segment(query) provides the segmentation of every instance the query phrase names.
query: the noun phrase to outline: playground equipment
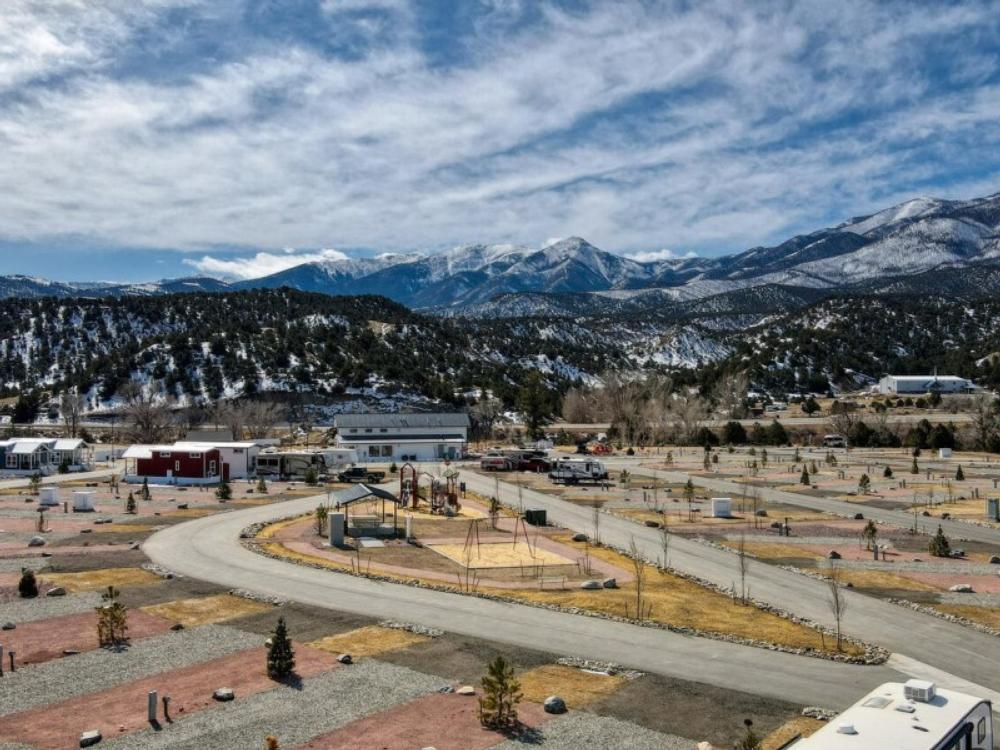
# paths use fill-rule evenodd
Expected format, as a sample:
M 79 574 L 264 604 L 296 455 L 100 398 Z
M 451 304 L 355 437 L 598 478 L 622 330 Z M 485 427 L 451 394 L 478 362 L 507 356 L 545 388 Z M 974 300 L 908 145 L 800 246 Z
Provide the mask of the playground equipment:
M 399 497 L 403 507 L 418 508 L 422 499 L 428 504 L 432 514 L 455 515 L 460 511 L 461 505 L 458 499 L 458 471 L 452 467 L 448 467 L 441 477 L 419 470 L 413 464 L 407 463 L 400 468 L 400 488 Z M 428 480 L 422 488 L 421 484 L 422 477 Z

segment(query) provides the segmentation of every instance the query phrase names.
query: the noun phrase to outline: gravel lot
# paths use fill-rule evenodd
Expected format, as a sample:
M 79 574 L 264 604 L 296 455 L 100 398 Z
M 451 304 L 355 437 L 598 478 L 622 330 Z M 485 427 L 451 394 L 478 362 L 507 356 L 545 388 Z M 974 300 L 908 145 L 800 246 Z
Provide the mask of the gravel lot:
M 261 645 L 262 639 L 258 636 L 223 626 L 209 625 L 198 628 L 174 632 L 140 641 L 122 652 L 111 652 L 103 649 L 79 654 L 21 669 L 0 679 L 0 717 L 39 706 L 50 704 L 83 694 L 101 690 L 168 670 L 182 667 Z
M 441 686 L 441 679 L 370 659 L 302 681 L 301 690 L 283 686 L 226 704 L 183 718 L 160 732 L 147 731 L 106 741 L 100 746 L 116 750 L 204 750 L 243 750 L 260 747 L 268 734 L 276 734 L 283 747 L 293 747 L 369 714 L 377 712 L 435 690 Z
M 16 558 L 0 558 L 0 573 L 14 572 L 19 573 L 24 568 L 29 568 L 35 571 L 48 567 L 51 558 L 35 557 L 18 557 Z
M 100 592 L 82 592 L 61 597 L 40 597 L 32 599 L 16 599 L 4 605 L 0 617 L 5 623 L 9 621 L 18 624 L 88 611 L 93 609 L 100 604 L 101 600 Z
M 623 750 L 691 750 L 694 744 L 691 740 L 646 729 L 637 725 L 611 718 L 598 716 L 584 711 L 571 713 L 544 725 L 539 736 L 526 738 L 522 741 L 512 740 L 497 746 L 494 750 L 522 750 L 527 746 L 536 746 L 552 750 L 577 750 L 590 747 L 612 750 L 619 748 Z

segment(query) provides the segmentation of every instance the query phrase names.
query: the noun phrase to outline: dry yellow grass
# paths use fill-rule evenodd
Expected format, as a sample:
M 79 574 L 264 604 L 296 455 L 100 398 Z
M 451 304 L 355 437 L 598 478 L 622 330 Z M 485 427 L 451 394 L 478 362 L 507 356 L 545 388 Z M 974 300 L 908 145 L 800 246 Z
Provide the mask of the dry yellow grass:
M 809 737 L 827 723 L 810 717 L 800 716 L 788 721 L 765 737 L 762 741 L 761 750 L 781 750 L 788 742 L 797 737 Z
M 294 518 L 288 519 L 270 524 L 264 528 L 258 533 L 257 538 L 264 539 L 273 538 L 277 532 L 285 528 L 301 522 L 305 516 L 299 516 Z
M 124 586 L 152 584 L 163 580 L 151 572 L 137 568 L 111 568 L 71 573 L 46 573 L 40 576 L 42 581 L 49 584 L 62 587 L 71 592 L 77 592 L 103 589 L 109 586 L 119 587 Z
M 946 613 L 962 617 L 977 623 L 996 629 L 1000 629 L 1000 609 L 993 607 L 985 607 L 973 605 L 957 604 L 935 604 L 934 608 Z
M 840 568 L 839 573 L 840 580 L 844 583 L 851 583 L 855 588 L 864 588 L 901 589 L 915 591 L 939 591 L 940 589 L 931 585 L 915 580 L 904 575 L 874 570 L 852 570 Z M 824 575 L 828 572 L 824 569 L 813 571 Z
M 220 622 L 270 609 L 271 605 L 226 594 L 178 600 L 142 607 L 143 611 L 174 622 L 178 622 L 188 627 Z
M 746 553 L 762 559 L 793 558 L 806 558 L 815 560 L 824 559 L 823 556 L 802 548 L 800 545 L 764 542 L 745 542 Z M 739 548 L 739 542 L 730 540 L 722 543 L 726 546 L 734 550 Z
M 148 520 L 144 519 L 143 521 L 132 524 L 121 523 L 111 524 L 104 524 L 94 527 L 94 533 L 126 533 L 133 532 L 138 534 L 150 531 L 150 528 L 161 523 L 161 519 L 151 516 Z
M 366 626 L 361 628 L 344 633 L 327 637 L 313 642 L 307 645 L 335 654 L 348 653 L 356 658 L 376 655 L 409 647 L 428 640 L 427 636 L 420 635 L 403 630 L 376 626 Z
M 525 700 L 540 703 L 550 696 L 559 694 L 571 709 L 581 708 L 614 692 L 626 681 L 624 677 L 599 674 L 561 665 L 544 665 L 517 676 Z
M 465 544 L 443 544 L 429 545 L 429 548 L 461 565 L 476 569 L 529 567 L 533 566 L 576 565 L 573 561 L 550 551 L 539 548 L 533 550 L 526 542 L 518 541 L 515 545 L 506 542 L 472 545 L 467 552 Z

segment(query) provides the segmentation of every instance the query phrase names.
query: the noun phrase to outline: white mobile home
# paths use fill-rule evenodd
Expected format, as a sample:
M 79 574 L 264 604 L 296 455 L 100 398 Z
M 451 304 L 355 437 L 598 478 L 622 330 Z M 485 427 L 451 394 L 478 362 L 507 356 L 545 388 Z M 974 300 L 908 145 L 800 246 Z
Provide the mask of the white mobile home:
M 17 475 L 50 474 L 58 472 L 60 467 L 64 466 L 70 471 L 81 471 L 89 468 L 91 458 L 87 444 L 82 439 L 72 438 L 67 439 L 45 438 L 13 438 L 8 440 L 0 441 L 0 472 Z
M 423 414 L 342 414 L 335 417 L 334 424 L 337 430 L 336 448 L 356 450 L 360 461 L 428 461 L 460 458 L 466 453 L 470 420 L 465 413 L 427 413 Z
M 787 746 L 791 750 L 926 750 L 993 750 L 992 708 L 989 701 L 955 691 L 938 689 L 933 683 L 910 679 L 907 683 L 885 683 L 810 736 Z

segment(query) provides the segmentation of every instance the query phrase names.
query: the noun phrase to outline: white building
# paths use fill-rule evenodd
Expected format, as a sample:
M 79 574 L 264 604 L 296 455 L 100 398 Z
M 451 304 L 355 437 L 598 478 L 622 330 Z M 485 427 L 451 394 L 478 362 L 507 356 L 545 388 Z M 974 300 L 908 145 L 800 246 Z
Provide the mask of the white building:
M 470 422 L 467 414 L 461 413 L 429 413 L 425 414 L 342 414 L 335 417 L 334 424 L 337 430 L 336 447 L 356 450 L 360 461 L 428 461 L 460 458 L 466 452 Z
M 17 475 L 48 474 L 56 473 L 62 465 L 72 472 L 89 469 L 92 460 L 88 446 L 82 439 L 74 438 L 61 439 L 21 437 L 0 441 L 0 472 Z
M 879 380 L 878 392 L 883 395 L 921 395 L 934 392 L 942 394 L 971 393 L 979 388 L 970 380 L 956 376 L 941 376 L 935 375 L 913 376 L 906 376 L 886 375 Z

